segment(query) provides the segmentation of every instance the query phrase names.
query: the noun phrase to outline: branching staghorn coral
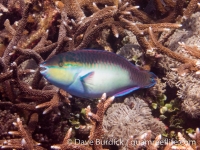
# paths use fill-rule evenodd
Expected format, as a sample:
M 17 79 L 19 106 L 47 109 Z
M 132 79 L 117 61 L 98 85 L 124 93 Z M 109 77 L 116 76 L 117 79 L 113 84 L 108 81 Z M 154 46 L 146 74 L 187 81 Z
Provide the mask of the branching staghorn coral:
M 77 150 L 75 149 L 80 150 L 90 150 L 90 148 L 80 144 L 73 144 L 71 138 L 70 140 L 71 136 L 72 128 L 70 128 L 66 134 L 62 144 L 52 145 L 51 148 L 54 149 L 62 149 Z
M 139 136 L 137 140 L 132 136 L 129 138 L 128 143 L 128 148 L 129 150 L 133 150 L 143 148 L 145 147 L 150 150 L 157 150 L 159 146 L 159 142 L 161 139 L 161 135 L 156 136 L 155 140 L 151 142 L 148 141 L 151 141 L 152 135 L 150 130 L 149 130 L 146 132 L 140 136 Z
M 88 106 L 86 109 L 86 115 L 92 124 L 93 125 L 91 130 L 90 133 L 89 140 L 95 142 L 92 145 L 92 149 L 103 149 L 102 144 L 100 144 L 96 143 L 96 139 L 102 140 L 103 138 L 104 131 L 103 130 L 103 122 L 104 114 L 108 107 L 110 106 L 114 99 L 114 97 L 111 97 L 106 100 L 106 94 L 104 93 L 101 98 L 97 106 L 98 110 L 97 110 L 96 114 L 95 114 L 91 112 L 91 108 Z
M 110 106 L 114 99 L 114 97 L 109 97 L 111 98 L 106 99 L 106 93 L 104 93 L 99 101 L 99 102 L 97 105 L 97 111 L 95 114 L 91 112 L 91 109 L 89 105 L 86 109 L 85 107 L 87 117 L 90 121 L 92 125 L 92 128 L 90 132 L 88 143 L 88 145 L 84 146 L 80 144 L 73 143 L 72 140 L 69 140 L 71 135 L 72 129 L 70 128 L 67 133 L 64 139 L 62 144 L 55 145 L 51 146 L 51 148 L 58 149 L 73 149 L 88 150 L 92 149 L 97 150 L 103 150 L 103 146 L 102 142 L 100 143 L 97 142 L 97 140 L 100 141 L 98 140 L 102 141 L 103 139 L 103 134 L 104 134 L 102 125 L 103 121 L 104 114 L 108 107 Z
M 190 140 L 186 139 L 180 132 L 177 133 L 179 142 L 178 143 L 175 141 L 169 141 L 165 143 L 167 145 L 164 147 L 162 147 L 162 149 L 167 150 L 181 149 L 184 150 L 194 150 L 199 148 L 199 138 L 200 140 L 199 134 L 200 136 L 199 128 L 197 128 L 195 133 L 194 134 L 190 134 L 188 135 L 192 138 Z M 133 150 L 142 148 L 146 148 L 150 150 L 155 150 L 159 149 L 159 146 L 162 146 L 164 142 L 165 141 L 162 141 L 161 135 L 158 135 L 153 142 L 152 140 L 151 142 L 151 131 L 147 131 L 147 132 L 140 136 L 136 142 L 132 136 L 128 141 L 128 148 L 129 150 Z M 194 140 L 191 140 L 192 139 Z
M 12 124 L 16 119 L 17 118 L 16 114 L 10 114 L 12 113 L 8 110 L 3 110 L 5 111 L 0 111 L 0 133 L 1 133 L 0 135 L 1 139 L 7 136 L 7 132 L 11 130 L 12 130 L 13 127 Z M 7 122 L 6 124 L 4 123 Z
M 30 131 L 26 130 L 23 125 L 21 120 L 19 119 L 21 118 L 17 118 L 17 121 L 12 123 L 18 128 L 18 131 L 9 131 L 8 133 L 12 135 L 17 135 L 21 136 L 21 138 L 15 139 L 5 140 L 1 146 L 0 144 L 0 148 L 3 149 L 10 149 L 8 148 L 17 149 L 25 149 L 29 150 L 34 149 L 39 150 L 43 150 L 43 148 L 39 146 L 38 147 L 39 143 L 36 142 L 32 139 Z

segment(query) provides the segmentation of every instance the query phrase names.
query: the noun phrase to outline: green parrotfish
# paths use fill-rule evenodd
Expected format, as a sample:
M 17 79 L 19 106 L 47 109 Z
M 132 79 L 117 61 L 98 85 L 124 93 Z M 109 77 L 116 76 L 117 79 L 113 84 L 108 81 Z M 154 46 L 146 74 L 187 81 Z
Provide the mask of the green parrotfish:
M 41 64 L 40 65 L 41 70 L 40 72 L 49 82 L 73 95 L 84 98 L 100 98 L 103 93 L 107 93 L 108 96 L 116 96 L 114 97 L 122 96 L 140 88 L 148 88 L 152 86 L 156 83 L 156 75 L 151 72 L 143 70 L 132 64 L 122 57 L 113 53 L 99 50 L 79 50 L 77 51 L 72 51 L 58 54 L 49 59 Z

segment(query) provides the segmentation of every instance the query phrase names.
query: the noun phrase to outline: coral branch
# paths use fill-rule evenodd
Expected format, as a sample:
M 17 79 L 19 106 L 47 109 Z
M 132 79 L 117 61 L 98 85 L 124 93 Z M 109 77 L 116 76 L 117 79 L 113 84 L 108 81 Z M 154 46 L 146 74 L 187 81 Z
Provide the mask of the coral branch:
M 114 97 L 111 97 L 106 100 L 106 94 L 104 93 L 99 101 L 98 105 L 97 106 L 98 110 L 97 110 L 96 114 L 91 113 L 90 107 L 87 107 L 86 110 L 86 115 L 87 117 L 91 122 L 93 126 L 90 132 L 89 141 L 93 141 L 93 144 L 91 145 L 93 149 L 102 149 L 102 145 L 97 143 L 95 139 L 99 139 L 100 140 L 102 139 L 102 135 L 104 134 L 102 126 L 103 118 L 105 112 L 107 108 L 112 102 L 114 99 Z
M 18 129 L 18 132 L 14 131 L 9 131 L 8 133 L 12 135 L 18 134 L 23 138 L 19 139 L 12 139 L 8 141 L 5 141 L 3 145 L 1 147 L 2 149 L 6 149 L 11 148 L 32 150 L 34 149 L 39 150 L 43 150 L 43 148 L 37 145 L 41 144 L 36 142 L 32 139 L 32 138 L 30 134 L 24 127 L 22 124 L 22 121 L 18 118 L 17 117 L 17 121 L 13 123 Z
M 29 13 L 28 14 L 31 4 L 32 3 L 25 3 L 27 4 L 23 4 L 21 5 L 25 7 L 23 7 L 22 18 L 19 22 L 18 28 L 16 29 L 16 33 L 10 42 L 5 51 L 3 57 L 5 64 L 7 64 L 7 66 L 10 62 L 10 56 L 9 54 L 13 52 L 13 46 L 16 46 L 20 39 L 23 31 L 25 27 L 27 22 L 27 18 Z
M 72 128 L 70 128 L 67 132 L 64 139 L 62 144 L 58 144 L 54 145 L 51 146 L 52 149 L 59 149 L 64 150 L 62 149 L 75 150 L 91 150 L 90 148 L 79 144 L 73 144 L 72 140 L 70 139 L 72 130 Z
M 165 54 L 170 57 L 175 59 L 183 63 L 188 64 L 190 65 L 186 67 L 188 68 L 191 69 L 193 69 L 193 68 L 198 66 L 198 61 L 185 57 L 179 54 L 174 52 L 160 44 L 156 39 L 153 33 L 153 31 L 151 27 L 149 27 L 149 33 L 151 38 L 154 43 L 155 46 L 156 44 L 157 50 L 158 51 Z
M 191 0 L 188 5 L 186 9 L 183 13 L 183 18 L 185 18 L 185 19 L 190 17 L 192 14 L 192 12 L 193 14 L 197 7 L 198 0 Z

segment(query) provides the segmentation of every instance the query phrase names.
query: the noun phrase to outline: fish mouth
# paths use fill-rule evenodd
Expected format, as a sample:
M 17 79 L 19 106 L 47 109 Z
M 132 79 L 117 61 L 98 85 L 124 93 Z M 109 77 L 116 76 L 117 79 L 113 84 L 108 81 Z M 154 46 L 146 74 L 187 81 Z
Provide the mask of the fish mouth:
M 45 74 L 46 73 L 48 68 L 42 64 L 40 64 L 40 72 L 41 74 Z

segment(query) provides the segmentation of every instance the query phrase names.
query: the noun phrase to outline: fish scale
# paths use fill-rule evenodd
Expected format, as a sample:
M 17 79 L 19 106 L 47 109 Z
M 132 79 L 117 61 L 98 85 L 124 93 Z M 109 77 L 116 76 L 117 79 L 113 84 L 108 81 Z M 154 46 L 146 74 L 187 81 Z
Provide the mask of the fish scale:
M 97 98 L 101 97 L 102 93 L 107 93 L 108 96 L 122 96 L 140 88 L 147 88 L 152 86 L 156 83 L 155 79 L 156 75 L 151 72 L 139 69 L 139 68 L 132 64 L 122 57 L 113 53 L 100 50 L 80 50 L 76 51 L 72 51 L 56 55 L 48 60 L 40 64 L 41 69 L 41 73 L 48 81 L 56 86 L 65 90 L 71 94 L 79 97 L 90 98 Z

